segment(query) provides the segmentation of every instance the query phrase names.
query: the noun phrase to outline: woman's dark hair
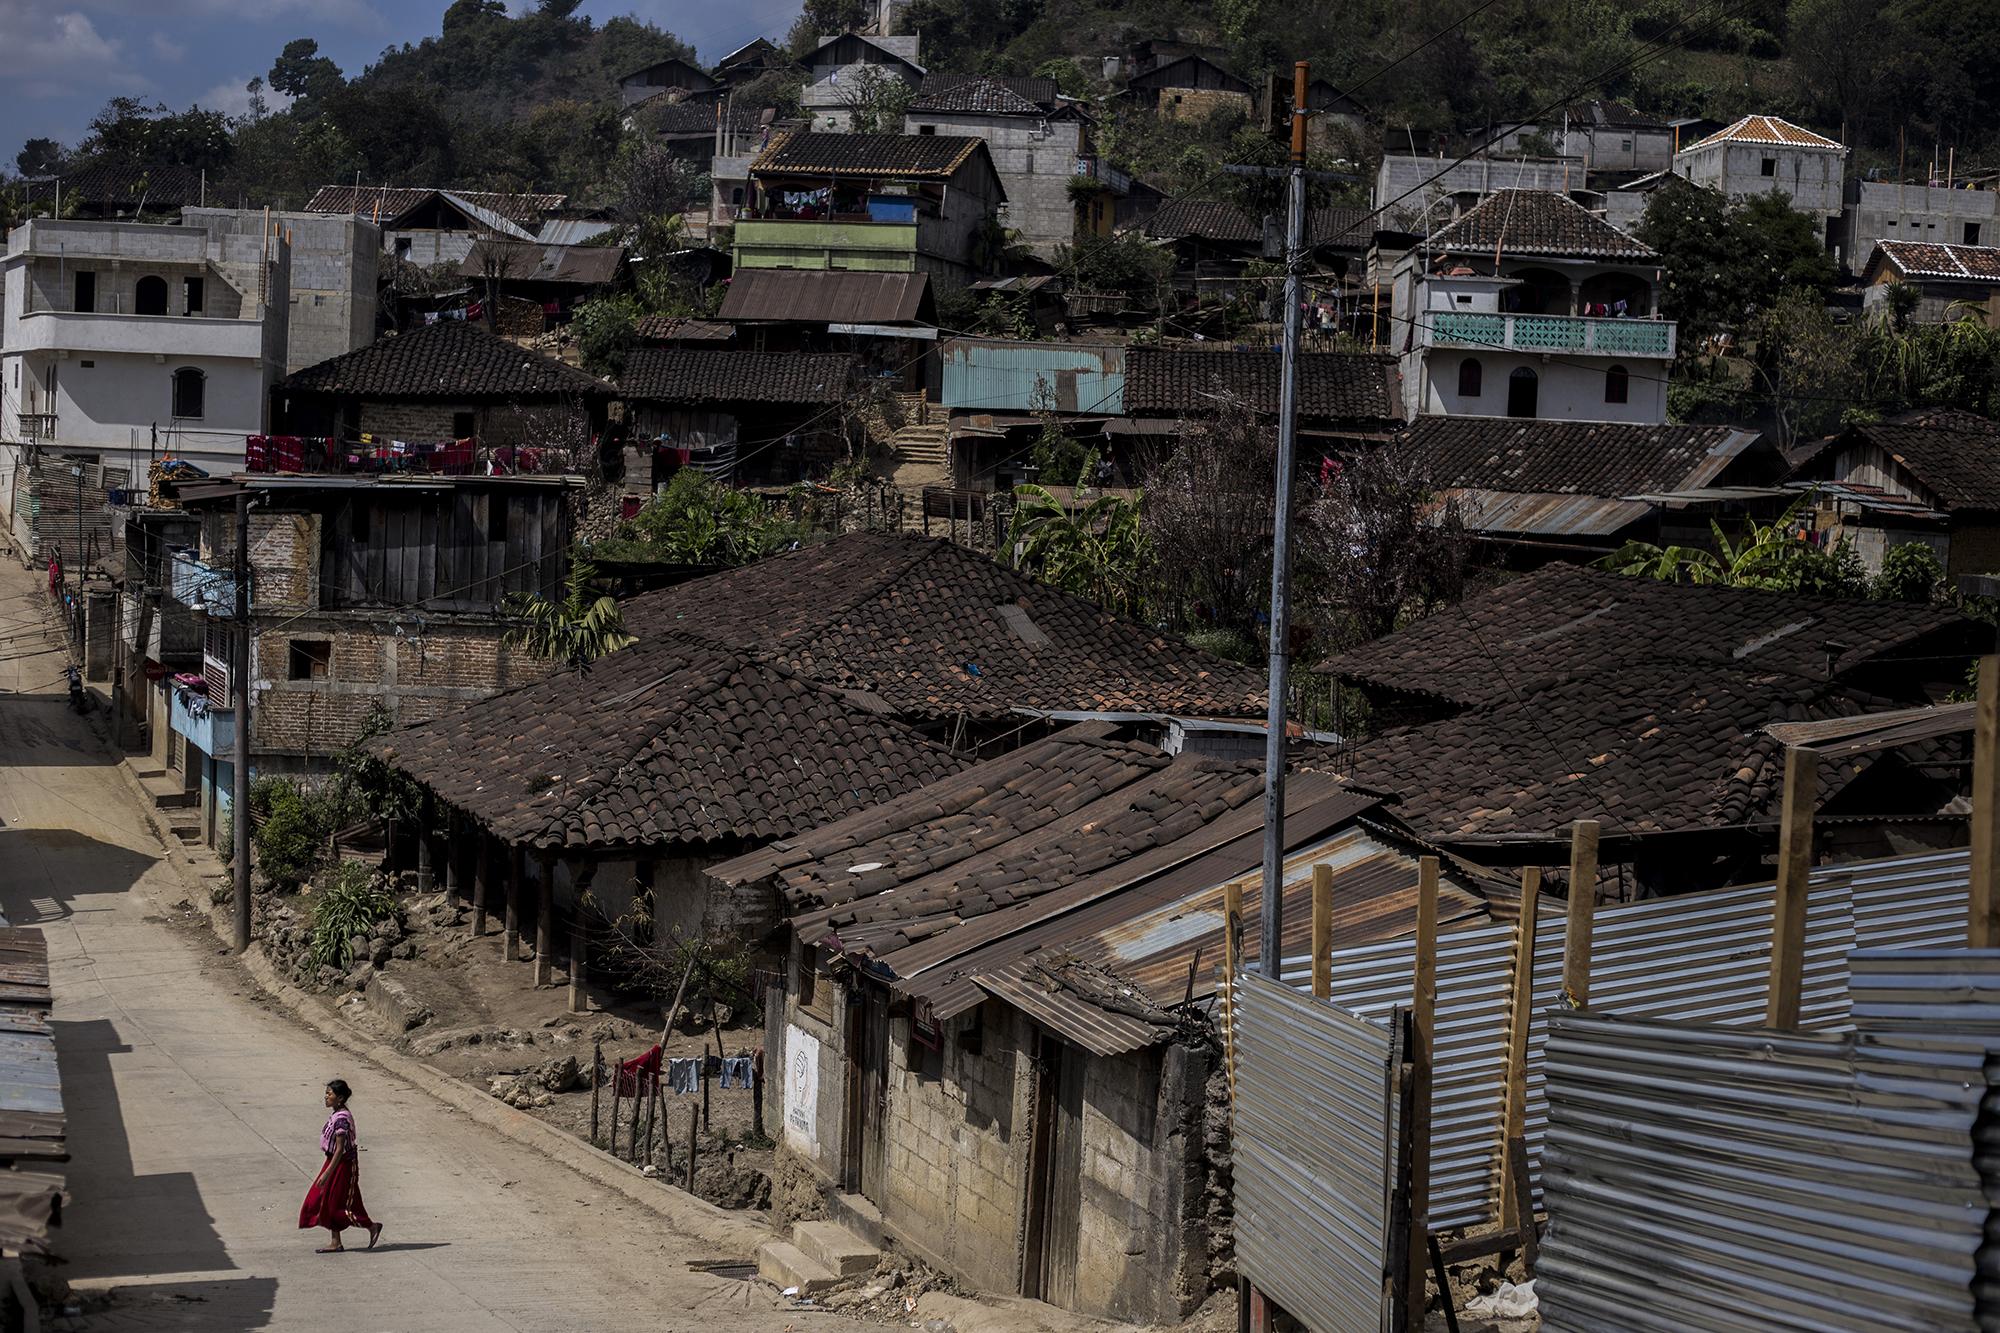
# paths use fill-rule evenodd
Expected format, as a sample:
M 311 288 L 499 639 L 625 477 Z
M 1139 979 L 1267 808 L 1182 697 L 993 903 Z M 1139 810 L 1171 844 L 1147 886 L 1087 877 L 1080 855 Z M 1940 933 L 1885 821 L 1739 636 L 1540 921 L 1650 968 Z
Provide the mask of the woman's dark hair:
M 335 1098 L 343 1103 L 351 1099 L 351 1090 L 344 1080 L 336 1078 L 329 1081 L 326 1086 L 334 1094 Z

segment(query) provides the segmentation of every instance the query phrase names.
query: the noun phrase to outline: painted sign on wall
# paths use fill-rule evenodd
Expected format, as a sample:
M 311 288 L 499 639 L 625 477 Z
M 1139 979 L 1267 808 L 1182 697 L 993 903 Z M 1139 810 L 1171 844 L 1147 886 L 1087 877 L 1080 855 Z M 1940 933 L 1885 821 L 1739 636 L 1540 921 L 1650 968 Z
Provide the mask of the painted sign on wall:
M 812 1034 L 796 1026 L 789 1026 L 787 1034 L 784 1115 L 787 1142 L 813 1155 L 818 1152 L 817 1135 L 820 1042 Z

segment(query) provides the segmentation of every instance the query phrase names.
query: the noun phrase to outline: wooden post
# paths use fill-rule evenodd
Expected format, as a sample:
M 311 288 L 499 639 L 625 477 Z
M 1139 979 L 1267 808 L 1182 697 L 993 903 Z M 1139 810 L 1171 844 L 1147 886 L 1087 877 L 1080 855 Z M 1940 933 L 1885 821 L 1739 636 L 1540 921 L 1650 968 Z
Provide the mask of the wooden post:
M 1332 866 L 1319 863 L 1312 868 L 1312 950 L 1311 977 L 1312 995 L 1321 1000 L 1329 999 L 1331 980 L 1330 955 L 1332 935 Z
M 1786 752 L 1777 885 L 1774 898 L 1772 946 L 1765 1025 L 1778 1028 L 1797 1028 L 1799 1020 L 1807 901 L 1812 860 L 1812 820 L 1816 804 L 1817 756 L 1803 747 L 1789 747 Z
M 661 1079 L 656 1077 L 653 1081 L 652 1095 L 648 1107 L 648 1115 L 645 1136 L 645 1160 L 651 1162 L 655 1154 L 654 1142 L 656 1124 L 661 1124 L 662 1094 Z
M 543 852 L 540 858 L 539 905 L 537 910 L 534 979 L 537 986 L 552 984 L 552 944 L 556 858 L 554 852 Z
M 474 939 L 483 938 L 486 928 L 487 903 L 493 870 L 492 839 L 482 831 L 477 837 L 476 862 L 471 890 L 472 912 L 470 931 Z M 460 858 L 454 857 L 454 864 Z
M 590 1144 L 595 1149 L 599 1144 L 599 1113 L 602 1055 L 602 1044 L 599 1040 L 594 1045 L 590 1077 L 590 1084 L 592 1093 L 590 1119 Z
M 587 1012 L 588 1004 L 585 995 L 585 942 L 580 913 L 572 922 L 568 966 L 568 1010 L 575 1015 Z
M 447 829 L 444 845 L 445 890 L 448 902 L 456 902 L 465 896 L 465 889 L 460 840 L 458 836 L 461 818 L 455 809 L 447 808 L 444 816 L 447 822 Z
M 627 1160 L 636 1162 L 642 1108 L 641 1101 L 649 1095 L 646 1084 L 650 1075 L 642 1065 L 635 1073 L 635 1091 L 632 1120 L 629 1128 Z
M 1234 978 L 1240 965 L 1242 918 L 1242 892 L 1240 884 L 1232 881 L 1224 888 L 1225 926 L 1223 983 L 1221 989 L 1224 1020 L 1225 1054 L 1232 1109 L 1234 1104 L 1237 1065 L 1234 1026 Z
M 703 1130 L 710 1130 L 712 1126 L 710 1115 L 710 1059 L 705 1047 L 702 1055 L 698 1057 L 700 1061 L 701 1111 Z
M 1970 918 L 1968 924 L 1968 945 L 1976 950 L 2000 947 L 2000 890 L 1996 890 L 1996 849 L 2000 849 L 2000 760 L 2000 657 L 1986 656 L 1980 662 L 1974 730 L 1974 756 L 1970 840 Z
M 615 1156 L 618 1139 L 621 1092 L 620 1077 L 615 1059 L 611 1072 L 612 1096 L 609 1132 L 605 1142 L 605 1150 Z
M 764 1069 L 763 1052 L 761 1048 L 753 1056 L 751 1089 L 752 1095 L 753 1125 L 753 1135 L 760 1140 L 765 1136 L 764 1115 Z
M 1564 1000 L 1573 1007 L 1583 1008 L 1588 1002 L 1600 826 L 1597 820 L 1579 820 L 1573 825 L 1563 969 Z
M 1513 981 L 1508 1020 L 1502 1132 L 1502 1165 L 1500 1179 L 1500 1219 L 1503 1230 L 1517 1223 L 1513 1167 L 1518 1162 L 1524 1163 L 1526 1056 L 1533 1010 L 1533 973 L 1535 957 L 1535 937 L 1541 876 L 1541 867 L 1531 866 L 1521 869 L 1521 906 L 1516 928 Z
M 506 860 L 506 896 L 504 918 L 503 957 L 510 962 L 519 960 L 519 905 L 524 888 L 523 850 L 516 846 L 506 845 L 503 854 Z
M 1439 862 L 1436 856 L 1423 856 L 1419 863 L 1420 871 L 1415 963 L 1410 1020 L 1411 1101 L 1410 1105 L 1409 1228 L 1406 1246 L 1406 1327 L 1410 1333 L 1422 1332 L 1426 1300 L 1426 1260 L 1429 1238 L 1428 1215 L 1432 1081 L 1432 1049 L 1435 1024 Z
M 434 836 L 432 826 L 434 816 L 429 800 L 419 800 L 415 815 L 417 848 L 416 869 L 416 893 L 428 893 L 434 888 L 433 855 Z
M 687 1142 L 686 1189 L 691 1194 L 695 1193 L 697 1153 L 697 1137 L 699 1125 L 699 1111 L 691 1107 Z

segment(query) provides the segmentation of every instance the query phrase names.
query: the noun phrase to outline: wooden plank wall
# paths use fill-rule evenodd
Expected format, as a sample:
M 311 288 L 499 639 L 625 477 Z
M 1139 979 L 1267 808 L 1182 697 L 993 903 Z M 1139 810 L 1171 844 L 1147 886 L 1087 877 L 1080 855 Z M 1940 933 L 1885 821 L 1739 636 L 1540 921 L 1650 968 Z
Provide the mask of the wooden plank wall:
M 324 526 L 326 546 L 322 560 L 324 604 L 330 608 L 362 606 L 420 606 L 442 611 L 492 612 L 514 593 L 560 594 L 568 525 L 562 495 L 556 491 L 516 494 L 463 487 L 444 493 L 358 497 L 344 502 Z

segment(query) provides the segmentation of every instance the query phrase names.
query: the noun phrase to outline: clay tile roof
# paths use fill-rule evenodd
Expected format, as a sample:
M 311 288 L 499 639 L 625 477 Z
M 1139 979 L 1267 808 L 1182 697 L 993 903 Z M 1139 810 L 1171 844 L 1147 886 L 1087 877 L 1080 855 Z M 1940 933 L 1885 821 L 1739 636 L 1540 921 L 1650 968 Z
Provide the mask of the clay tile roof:
M 378 212 L 385 222 L 440 192 L 434 187 L 325 186 L 319 188 L 305 206 L 306 212 L 355 214 L 370 218 Z M 453 190 L 455 196 L 500 216 L 531 231 L 550 214 L 563 207 L 568 197 L 563 194 L 505 193 Z
M 1509 188 L 1494 191 L 1472 209 L 1431 236 L 1426 245 L 1431 250 L 1490 256 L 1498 247 L 1505 254 L 1652 261 L 1659 257 L 1649 248 L 1559 192 Z
M 379 742 L 383 757 L 508 840 L 551 849 L 723 843 L 784 837 L 867 808 L 958 771 L 964 761 L 868 703 L 749 654 L 667 634 L 544 681 L 467 706 L 458 712 L 391 732 Z
M 751 173 L 880 176 L 884 175 L 945 180 L 950 178 L 967 160 L 984 148 L 984 139 L 965 136 L 896 134 L 818 134 L 792 131 L 775 137 L 750 166 Z
M 1244 399 L 1255 411 L 1276 413 L 1281 359 L 1276 351 L 1230 351 L 1134 349 L 1127 353 L 1124 403 L 1128 414 L 1142 416 L 1202 415 L 1214 410 L 1213 394 L 1229 393 Z M 1299 356 L 1299 411 L 1304 417 L 1360 423 L 1402 422 L 1402 409 L 1397 365 L 1393 356 L 1364 353 L 1304 353 Z
M 717 321 L 684 316 L 654 315 L 640 316 L 635 325 L 635 334 L 641 343 L 684 343 L 689 342 L 728 343 L 734 336 L 734 326 Z
M 702 350 L 641 347 L 630 352 L 619 385 L 625 398 L 671 404 L 765 403 L 802 405 L 840 403 L 846 396 L 857 365 L 854 357 L 843 354 L 755 353 L 726 350 Z
M 1854 426 L 1846 438 L 1863 440 L 1888 454 L 1947 510 L 2000 512 L 2000 424 L 1965 412 L 1937 412 L 1898 422 L 1874 423 Z
M 1580 117 L 1598 125 L 1623 127 L 1665 129 L 1666 122 L 1654 116 L 1638 111 L 1627 104 L 1601 99 L 1592 99 L 1582 103 L 1574 110 Z
M 1431 484 L 1443 488 L 1472 488 L 1497 491 L 1618 497 L 1708 485 L 1756 436 L 1734 427 L 1518 420 L 1503 418 L 1425 416 L 1412 425 L 1401 445 L 1422 467 Z
M 1262 222 L 1240 207 L 1230 203 L 1177 198 L 1167 202 L 1146 222 L 1145 235 L 1158 239 L 1178 239 L 1186 237 L 1215 241 L 1250 243 L 1262 242 Z M 1375 214 L 1364 208 L 1310 208 L 1307 217 L 1307 234 L 1310 244 L 1366 246 L 1372 236 L 1368 225 Z
M 686 100 L 655 105 L 655 98 L 648 98 L 627 107 L 627 112 L 642 106 L 647 108 L 653 129 L 658 133 L 674 135 L 713 134 L 719 124 L 725 123 L 733 130 L 748 132 L 756 131 L 761 124 L 762 108 L 746 106 L 722 110 L 723 104 L 713 99 Z M 666 95 L 666 89 L 655 97 Z
M 916 112 L 939 112 L 1031 117 L 1044 116 L 1048 108 L 1013 88 L 1005 81 L 989 76 L 956 77 L 931 75 L 926 78 L 919 93 L 909 105 L 909 110 Z
M 1958 661 L 1989 649 L 1993 630 L 1954 613 L 1906 604 L 1803 596 L 1746 589 L 1686 586 L 1553 564 L 1325 663 L 1318 670 L 1435 720 L 1380 736 L 1358 748 L 1350 775 L 1358 784 L 1401 794 L 1400 814 L 1422 835 L 1447 840 L 1483 835 L 1557 836 L 1574 818 L 1603 818 L 1607 834 L 1730 826 L 1771 813 L 1782 759 L 1778 744 L 1760 731 L 1767 723 L 1832 717 L 1922 701 L 1927 689 L 1963 674 Z
M 286 391 L 337 394 L 366 398 L 466 399 L 570 394 L 609 396 L 611 387 L 578 369 L 495 336 L 472 322 L 441 320 L 435 324 L 395 336 L 295 372 L 284 381 Z
M 1323 663 L 1318 669 L 1354 683 L 1429 696 L 1469 710 L 1497 704 L 1550 675 L 1650 658 L 1761 670 L 1820 682 L 1929 634 L 1973 625 L 1956 613 L 1899 603 L 1803 596 L 1749 589 L 1682 585 L 1557 564 L 1546 567 Z M 1495 654 L 1509 655 L 1500 669 Z
M 627 626 L 643 638 L 670 630 L 757 655 L 827 685 L 868 691 L 899 716 L 914 720 L 1002 716 L 1017 708 L 1157 711 L 1218 717 L 1262 716 L 1262 673 L 1212 656 L 1047 586 L 951 542 L 902 535 L 856 533 L 633 599 L 624 606 Z
M 1691 146 L 1695 149 L 1726 142 L 1739 142 L 1817 148 L 1845 151 L 1839 142 L 1808 130 L 1777 117 L 1765 115 L 1748 115 Z
M 166 211 L 199 204 L 203 193 L 203 173 L 196 168 L 165 164 L 137 165 L 112 163 L 83 167 L 49 179 L 59 184 L 65 198 L 99 207 L 136 206 L 143 200 L 149 212 Z
M 1890 263 L 1905 276 L 1984 282 L 2000 282 L 2000 248 L 1880 239 L 1870 260 L 1870 267 L 1882 262 Z

